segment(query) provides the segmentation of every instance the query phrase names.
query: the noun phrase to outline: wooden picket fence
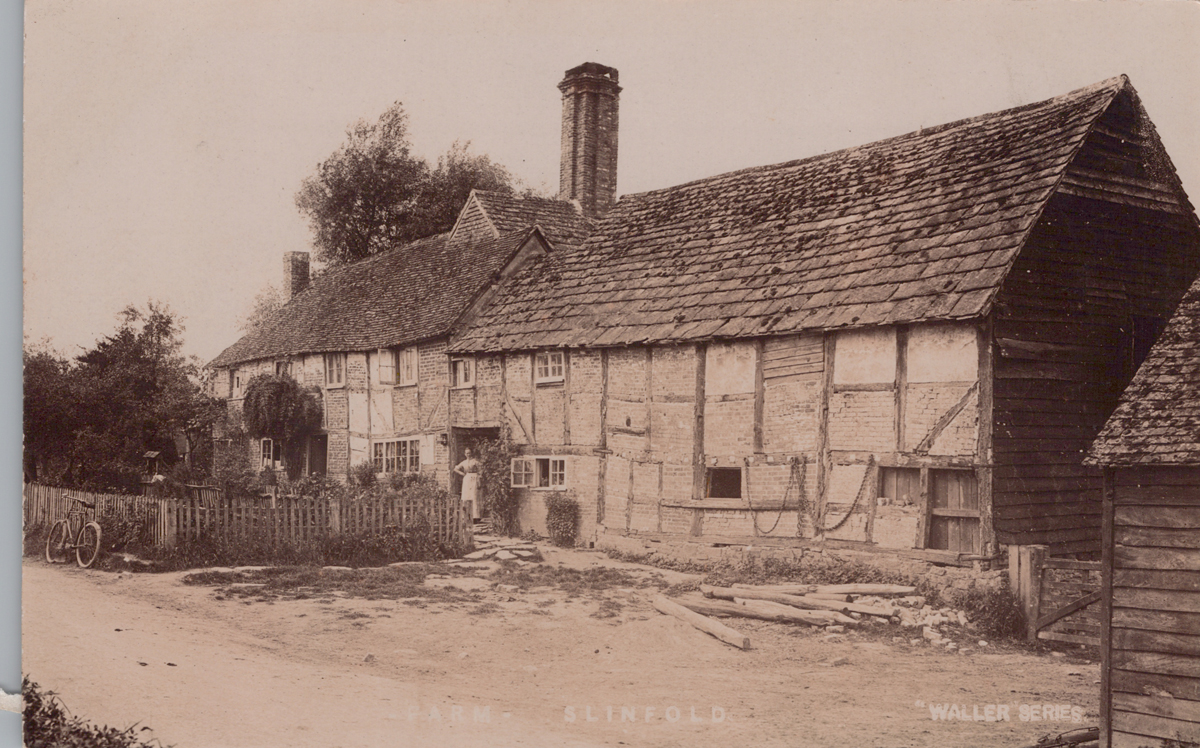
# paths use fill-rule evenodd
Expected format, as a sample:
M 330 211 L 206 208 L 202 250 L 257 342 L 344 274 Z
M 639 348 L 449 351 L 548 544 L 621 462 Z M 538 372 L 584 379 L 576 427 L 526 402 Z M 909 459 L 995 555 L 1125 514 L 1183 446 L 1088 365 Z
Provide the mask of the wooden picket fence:
M 249 497 L 228 497 L 216 487 L 189 486 L 187 499 L 97 494 L 32 484 L 25 484 L 24 520 L 27 527 L 67 517 L 72 495 L 96 503 L 99 514 L 111 511 L 126 516 L 148 512 L 152 515 L 154 544 L 169 546 L 205 535 L 225 539 L 254 537 L 272 544 L 302 544 L 331 534 L 380 535 L 394 528 L 402 531 L 416 523 L 428 523 L 435 542 L 449 546 L 465 547 L 472 542 L 472 521 L 460 502 L 452 497 L 420 500 L 400 497 L 347 499 L 307 498 L 280 496 L 272 501 Z
M 48 526 L 59 519 L 66 519 L 73 504 L 73 497 L 77 497 L 86 502 L 95 504 L 95 510 L 86 510 L 90 520 L 106 514 L 114 514 L 122 518 L 137 517 L 149 517 L 151 521 L 151 534 L 155 545 L 169 545 L 173 543 L 175 534 L 171 519 L 173 513 L 172 500 L 167 498 L 112 494 L 102 494 L 30 483 L 23 486 L 23 516 L 25 528 L 41 525 Z

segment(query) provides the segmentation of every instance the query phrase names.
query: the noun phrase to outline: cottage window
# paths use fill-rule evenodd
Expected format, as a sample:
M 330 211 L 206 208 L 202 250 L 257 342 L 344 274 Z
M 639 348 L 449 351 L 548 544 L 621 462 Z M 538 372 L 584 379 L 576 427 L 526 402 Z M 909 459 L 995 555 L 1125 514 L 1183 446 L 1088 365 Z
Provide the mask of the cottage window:
M 972 470 L 929 470 L 930 487 L 927 548 L 966 553 L 980 553 L 980 509 L 976 479 Z
M 406 439 L 375 442 L 373 446 L 373 463 L 376 473 L 399 473 L 412 474 L 420 472 L 420 439 Z
M 473 359 L 467 358 L 456 358 L 451 360 L 450 381 L 451 387 L 456 388 L 466 388 L 474 386 L 474 363 Z
M 242 393 L 242 379 L 239 372 L 234 371 L 230 371 L 230 379 L 231 393 L 233 397 L 240 397 Z
M 379 349 L 377 352 L 377 360 L 378 382 L 381 384 L 396 384 L 396 365 L 397 351 L 392 349 Z
M 260 467 L 263 469 L 276 470 L 280 468 L 282 463 L 282 443 L 268 438 L 263 438 L 260 443 Z
M 549 457 L 531 457 L 527 458 L 513 458 L 511 465 L 511 485 L 515 487 L 538 488 L 542 489 L 561 490 L 565 488 L 566 480 L 565 459 Z
M 537 384 L 563 382 L 565 374 L 565 357 L 563 351 L 546 351 L 535 354 L 535 380 Z
M 344 386 L 345 382 L 346 366 L 346 353 L 334 353 L 332 354 L 324 354 L 325 378 L 326 387 L 339 387 Z
M 397 350 L 396 355 L 395 369 L 396 373 L 396 384 L 404 386 L 413 385 L 417 384 L 418 377 L 417 354 L 417 349 L 411 347 Z
M 707 469 L 707 498 L 742 498 L 742 472 L 740 468 L 732 467 L 716 467 Z
M 275 361 L 275 377 L 291 377 L 291 362 L 287 360 Z
M 890 468 L 880 468 L 879 505 L 884 506 L 916 506 L 920 504 L 920 468 Z

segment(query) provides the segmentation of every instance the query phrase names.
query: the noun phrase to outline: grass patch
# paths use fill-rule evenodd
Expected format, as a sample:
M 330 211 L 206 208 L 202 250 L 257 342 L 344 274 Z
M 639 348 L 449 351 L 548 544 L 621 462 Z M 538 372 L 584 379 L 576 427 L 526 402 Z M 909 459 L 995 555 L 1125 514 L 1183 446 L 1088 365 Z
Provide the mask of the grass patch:
M 24 745 L 30 748 L 68 748 L 74 746 L 93 748 L 149 748 L 162 745 L 157 739 L 147 742 L 141 740 L 138 733 L 151 728 L 131 726 L 121 730 L 113 727 L 93 725 L 79 717 L 71 714 L 53 691 L 44 691 L 26 676 L 22 680 Z
M 185 575 L 182 580 L 184 584 L 218 587 L 218 596 L 240 600 L 301 599 L 320 598 L 322 602 L 331 602 L 330 594 L 341 593 L 346 596 L 371 600 L 392 599 L 419 599 L 445 601 L 472 601 L 476 596 L 451 587 L 428 587 L 424 585 L 425 577 L 435 570 L 441 576 L 448 570 L 444 567 L 422 564 L 408 564 L 403 566 L 364 569 L 326 570 L 312 566 L 272 567 L 260 570 L 234 571 L 206 571 Z
M 488 575 L 496 583 L 515 586 L 522 592 L 548 587 L 562 591 L 571 596 L 602 592 L 614 588 L 640 588 L 657 587 L 662 589 L 668 586 L 661 574 L 654 572 L 647 575 L 633 574 L 625 570 L 601 567 L 591 567 L 583 570 L 547 565 L 526 566 L 502 562 L 501 567 Z
M 620 602 L 607 598 L 600 601 L 598 610 L 590 614 L 590 618 L 605 619 L 617 617 L 622 611 L 624 606 Z
M 485 602 L 467 611 L 469 615 L 477 616 L 488 615 L 502 611 L 502 608 L 494 602 Z

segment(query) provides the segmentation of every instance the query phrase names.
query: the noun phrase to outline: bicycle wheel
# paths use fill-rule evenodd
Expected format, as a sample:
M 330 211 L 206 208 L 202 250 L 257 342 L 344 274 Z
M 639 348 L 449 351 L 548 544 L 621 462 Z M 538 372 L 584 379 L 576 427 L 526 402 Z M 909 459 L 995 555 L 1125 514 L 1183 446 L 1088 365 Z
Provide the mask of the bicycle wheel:
M 76 556 L 77 564 L 83 568 L 90 567 L 99 556 L 101 540 L 101 528 L 96 522 L 89 522 L 81 530 L 77 540 L 76 549 Z
M 47 536 L 45 550 L 45 558 L 48 563 L 65 563 L 68 559 L 68 542 L 69 536 L 67 520 L 57 520 L 52 526 Z

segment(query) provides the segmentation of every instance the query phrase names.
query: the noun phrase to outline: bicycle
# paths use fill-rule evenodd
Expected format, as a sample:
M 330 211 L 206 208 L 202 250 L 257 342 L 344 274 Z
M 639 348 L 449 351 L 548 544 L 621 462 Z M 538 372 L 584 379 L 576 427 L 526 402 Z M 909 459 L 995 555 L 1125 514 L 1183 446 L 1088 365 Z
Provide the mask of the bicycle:
M 95 510 L 97 504 L 84 501 L 77 497 L 71 497 L 73 504 L 66 519 L 60 519 L 53 524 L 47 537 L 45 552 L 45 557 L 48 563 L 66 563 L 70 552 L 74 551 L 77 565 L 82 568 L 89 568 L 99 556 L 101 541 L 101 529 L 96 521 L 86 521 L 88 510 Z

